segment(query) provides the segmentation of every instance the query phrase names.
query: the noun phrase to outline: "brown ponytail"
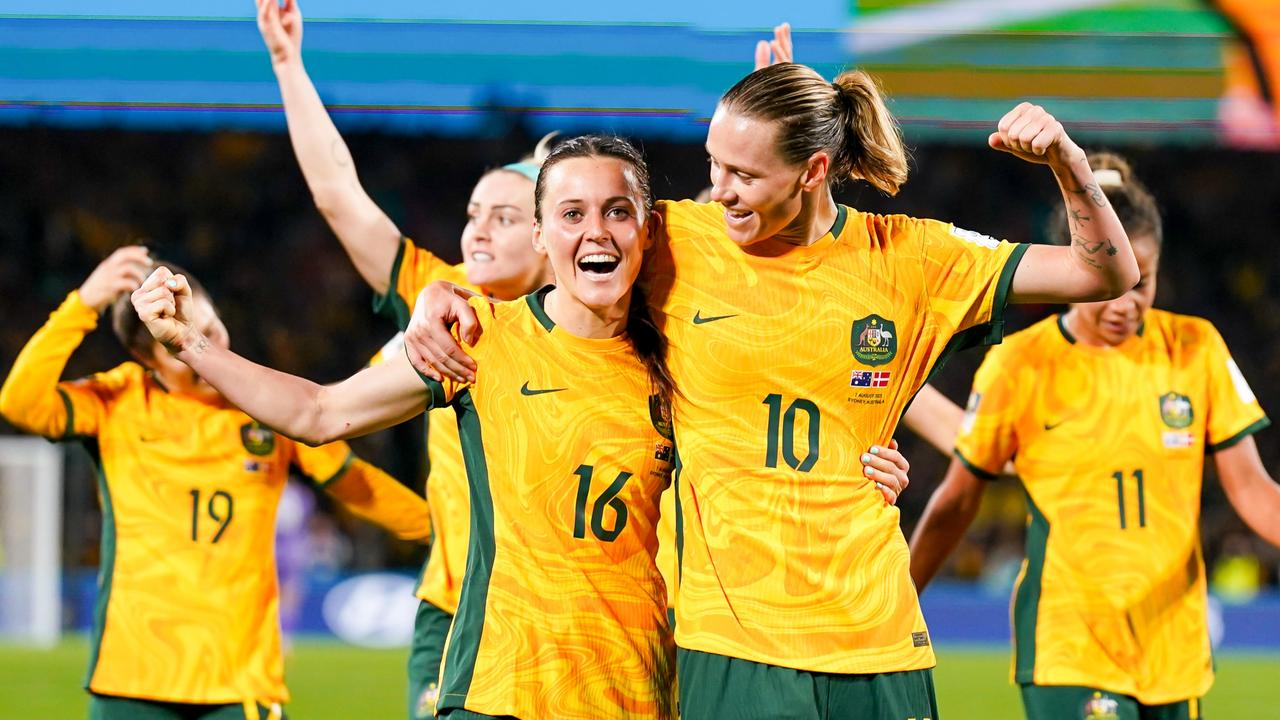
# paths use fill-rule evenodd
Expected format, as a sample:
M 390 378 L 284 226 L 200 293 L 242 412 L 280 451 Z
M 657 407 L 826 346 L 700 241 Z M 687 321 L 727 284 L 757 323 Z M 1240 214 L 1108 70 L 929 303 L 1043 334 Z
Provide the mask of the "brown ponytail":
M 1113 152 L 1096 152 L 1088 154 L 1088 162 L 1094 173 L 1096 182 L 1114 209 L 1128 236 L 1132 239 L 1143 237 L 1152 238 L 1158 250 L 1162 245 L 1163 237 L 1160 210 L 1153 196 L 1135 175 L 1128 161 L 1122 156 Z M 1060 205 L 1051 218 L 1048 233 L 1053 242 L 1064 245 L 1070 244 L 1071 234 L 1064 207 Z
M 626 329 L 634 350 L 647 371 L 652 392 L 658 396 L 667 408 L 671 408 L 675 391 L 675 384 L 666 362 L 667 343 L 665 337 L 658 329 L 652 318 L 643 292 L 637 284 L 632 291 Z
M 896 194 L 908 177 L 908 159 L 896 121 L 888 109 L 874 78 L 862 71 L 847 71 L 830 84 L 811 68 L 793 63 L 779 63 L 753 72 L 724 94 L 719 102 L 722 109 L 778 124 L 778 153 L 793 166 L 803 164 L 816 152 L 826 150 L 831 158 L 829 177 L 834 184 L 846 179 L 863 180 L 889 195 Z

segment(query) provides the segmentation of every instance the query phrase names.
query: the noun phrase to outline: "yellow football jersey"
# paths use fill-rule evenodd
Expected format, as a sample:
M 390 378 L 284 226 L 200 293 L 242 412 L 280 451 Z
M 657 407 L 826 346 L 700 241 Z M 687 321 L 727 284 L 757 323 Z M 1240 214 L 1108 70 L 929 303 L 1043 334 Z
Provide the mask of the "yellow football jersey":
M 451 406 L 434 408 L 428 415 L 427 452 L 429 467 L 426 495 L 432 511 L 435 535 L 416 596 L 449 613 L 456 613 L 465 568 L 469 534 L 467 483 L 455 413 Z M 402 329 L 407 326 L 420 291 L 435 280 L 449 282 L 483 294 L 483 289 L 468 283 L 463 265 L 449 265 L 427 250 L 420 248 L 406 238 L 402 242 L 392 272 L 390 287 L 394 290 L 376 300 L 375 310 L 394 319 Z M 659 564 L 668 585 L 669 603 L 673 607 L 676 584 L 674 492 L 672 487 L 664 497 L 660 534 Z M 397 335 L 370 363 L 374 363 L 393 352 L 403 352 L 402 336 Z
M 1269 423 L 1215 328 L 1205 320 L 1151 309 L 1139 334 L 1114 349 L 1076 344 L 1058 315 L 1013 335 L 989 353 L 978 372 L 955 453 L 976 473 L 989 478 L 1011 458 L 1029 499 L 1027 554 L 1012 601 L 1014 648 L 1013 676 L 1018 683 L 1091 686 L 1133 696 L 1147 704 L 1164 704 L 1204 695 L 1213 679 L 1206 615 L 1206 580 L 1198 533 L 1204 453 L 1227 447 Z
M 545 313 L 541 302 L 549 288 L 517 301 L 492 306 L 480 298 L 473 299 L 485 333 L 470 351 L 480 368 L 474 385 L 430 382 L 433 406 L 452 405 L 456 411 L 471 493 L 471 540 L 460 604 L 446 646 L 438 708 L 526 718 L 667 718 L 673 714 L 674 648 L 666 617 L 665 586 L 655 564 L 660 496 L 669 485 L 673 447 L 657 428 L 664 424 L 645 371 L 626 338 L 584 339 L 560 330 Z
M 432 545 L 415 596 L 451 614 L 456 612 L 465 568 L 469 529 L 469 513 L 467 483 L 454 409 L 446 406 L 431 411 L 427 418 L 427 456 L 429 465 L 425 493 L 431 509 L 434 532 Z M 450 265 L 429 251 L 418 247 L 409 238 L 404 238 L 392 269 L 389 292 L 375 300 L 375 311 L 392 318 L 402 330 L 407 326 L 419 293 L 427 285 L 436 281 L 450 282 L 477 292 L 483 290 L 467 282 L 464 265 Z M 402 336 L 396 335 L 370 363 L 375 363 L 394 352 L 403 352 Z
M 676 631 L 679 647 L 797 669 L 838 673 L 875 673 L 932 667 L 935 659 L 908 570 L 908 549 L 899 527 L 899 514 L 863 475 L 859 457 L 870 445 L 887 443 L 909 400 L 948 353 L 962 346 L 999 341 L 1003 328 L 1002 315 L 1014 269 L 1026 246 L 1001 242 L 936 221 L 862 213 L 840 206 L 834 229 L 810 247 L 768 241 L 743 249 L 726 237 L 722 206 L 685 201 L 660 203 L 667 237 L 651 257 L 644 276 L 648 301 L 669 343 L 669 364 L 679 390 L 674 407 L 680 560 Z
M 344 442 L 311 449 L 276 434 L 229 405 L 170 393 L 139 364 L 131 362 L 79 381 L 58 383 L 58 376 L 85 335 L 96 327 L 99 315 L 72 293 L 22 351 L 0 393 L 0 407 L 14 425 L 56 440 L 81 440 L 95 461 L 103 516 L 100 577 L 86 687 L 100 694 L 185 703 L 285 702 L 289 697 L 283 681 L 274 544 L 276 509 L 291 464 L 361 513 L 411 538 L 424 539 L 431 533 L 426 503 L 406 487 L 354 457 Z

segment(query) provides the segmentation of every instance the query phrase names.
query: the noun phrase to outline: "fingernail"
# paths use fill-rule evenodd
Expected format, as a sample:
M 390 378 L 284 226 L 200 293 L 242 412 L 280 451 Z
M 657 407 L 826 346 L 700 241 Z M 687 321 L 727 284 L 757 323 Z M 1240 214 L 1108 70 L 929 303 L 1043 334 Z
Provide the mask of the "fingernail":
M 879 446 L 875 446 L 873 445 L 870 449 L 870 453 L 874 455 L 878 455 L 880 448 Z
M 170 289 L 177 289 L 177 284 L 176 280 L 171 278 L 165 282 L 166 287 Z
M 867 454 L 863 454 L 861 457 L 861 461 L 864 465 L 870 463 L 871 459 L 871 455 Z
M 869 467 L 864 467 L 864 473 L 869 477 L 874 475 L 875 470 L 871 467 L 867 466 Z

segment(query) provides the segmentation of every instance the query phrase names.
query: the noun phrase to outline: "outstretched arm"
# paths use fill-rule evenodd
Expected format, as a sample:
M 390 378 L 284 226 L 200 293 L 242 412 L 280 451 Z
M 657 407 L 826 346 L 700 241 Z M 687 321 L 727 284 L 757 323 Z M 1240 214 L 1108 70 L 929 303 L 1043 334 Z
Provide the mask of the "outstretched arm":
M 369 196 L 360 183 L 352 156 L 329 116 L 304 67 L 301 55 L 303 20 L 296 0 L 285 0 L 282 7 L 277 0 L 256 0 L 259 28 L 271 56 L 273 69 L 280 87 L 290 138 L 298 161 L 315 203 L 351 258 L 358 272 L 377 293 L 386 294 L 393 264 L 399 248 L 401 233 L 395 224 Z
M 1280 488 L 1263 465 L 1253 437 L 1249 435 L 1239 442 L 1214 454 L 1215 465 L 1221 482 L 1229 500 L 1236 511 L 1252 530 L 1273 546 L 1280 547 Z
M 990 146 L 1029 162 L 1049 165 L 1062 192 L 1071 232 L 1071 243 L 1068 247 L 1036 245 L 1029 248 L 1017 269 L 1010 290 L 1009 301 L 1015 303 L 1088 302 L 1118 297 L 1139 281 L 1139 271 L 1125 229 L 1095 179 L 1085 153 L 1066 133 L 1061 123 L 1039 106 L 1024 102 L 1004 116 L 989 139 Z
M 402 355 L 367 369 L 329 387 L 259 365 L 209 341 L 190 321 L 191 291 L 185 277 L 158 267 L 132 296 L 133 306 L 154 337 L 231 402 L 258 421 L 290 437 L 312 445 L 358 436 L 403 422 L 421 412 L 431 401 L 429 390 Z
M 934 492 L 912 536 L 910 544 L 910 573 L 918 592 L 922 592 L 961 540 L 977 514 L 986 484 L 958 460 L 953 459 L 944 480 Z

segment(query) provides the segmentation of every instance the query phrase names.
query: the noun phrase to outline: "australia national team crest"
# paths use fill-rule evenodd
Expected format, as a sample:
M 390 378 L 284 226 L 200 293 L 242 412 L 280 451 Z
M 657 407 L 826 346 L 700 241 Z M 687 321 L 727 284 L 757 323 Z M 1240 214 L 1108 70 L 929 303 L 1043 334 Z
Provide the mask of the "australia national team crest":
M 1084 704 L 1082 720 L 1119 720 L 1119 704 L 1117 700 L 1100 692 L 1095 691 L 1090 699 Z
M 1189 397 L 1173 392 L 1162 395 L 1159 399 L 1160 414 L 1163 421 L 1168 427 L 1179 429 L 1188 428 L 1194 420 L 1194 411 Z
M 257 422 L 250 422 L 240 427 L 240 433 L 243 445 L 248 452 L 254 455 L 265 456 L 271 454 L 274 449 L 275 437 L 274 432 Z
M 884 319 L 875 313 L 852 323 L 851 347 L 854 358 L 864 365 L 876 367 L 887 364 L 895 358 L 897 350 L 897 340 L 896 331 L 893 321 Z

